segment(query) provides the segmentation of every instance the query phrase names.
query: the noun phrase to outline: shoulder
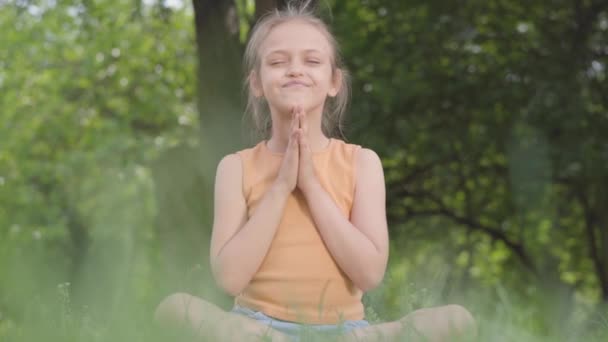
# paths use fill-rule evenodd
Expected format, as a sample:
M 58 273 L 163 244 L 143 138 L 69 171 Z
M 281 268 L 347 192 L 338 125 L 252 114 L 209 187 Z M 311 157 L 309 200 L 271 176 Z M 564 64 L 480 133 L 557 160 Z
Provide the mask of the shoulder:
M 356 177 L 358 183 L 362 181 L 372 181 L 376 180 L 384 182 L 384 173 L 381 160 L 377 153 L 371 149 L 365 148 L 359 148 L 357 152 L 355 159 Z
M 336 138 L 336 150 L 347 158 L 357 170 L 364 168 L 368 169 L 371 168 L 378 170 L 378 169 L 382 170 L 381 160 L 377 153 L 371 149 L 363 147 L 359 145 L 345 142 L 345 141 Z
M 224 196 L 230 196 L 231 201 L 236 200 L 237 193 L 242 195 L 243 193 L 242 187 L 243 187 L 244 178 L 243 164 L 240 157 L 237 153 L 233 153 L 227 155 L 222 158 L 217 167 L 215 178 L 214 191 L 216 195 L 222 198 L 227 198 Z
M 240 167 L 241 163 L 241 158 L 239 155 L 240 152 L 236 152 L 227 155 L 223 157 L 220 161 L 218 165 L 218 170 L 220 169 L 224 170 L 229 169 L 231 169 L 235 167 Z
M 221 159 L 217 167 L 216 174 L 216 182 L 220 183 L 231 182 L 235 184 L 244 185 L 249 184 L 248 179 L 250 178 L 249 174 L 256 168 L 263 154 L 263 140 L 254 146 L 240 150 L 225 156 Z
M 363 165 L 361 166 L 370 165 L 381 166 L 381 160 L 377 153 L 374 151 L 368 148 L 361 148 L 359 149 L 358 149 L 356 158 L 357 160 L 357 165 Z
M 354 177 L 356 182 L 364 181 L 369 178 L 372 178 L 383 181 L 384 175 L 381 159 L 375 151 L 369 148 L 366 148 L 356 144 L 348 143 L 339 139 L 335 139 L 337 147 L 336 150 L 342 151 L 338 153 L 347 158 L 344 160 L 350 165 L 353 170 Z
M 262 140 L 255 145 L 235 152 L 233 153 L 236 155 L 240 158 L 242 162 L 246 162 L 252 159 L 254 159 L 258 158 L 264 154 L 264 145 L 265 141 Z
M 227 155 L 223 157 L 220 161 L 218 165 L 218 169 L 222 168 L 223 169 L 230 168 L 241 167 L 243 161 L 250 157 L 254 154 L 259 151 L 261 147 L 263 142 L 260 142 L 254 146 L 237 151 Z
M 357 157 L 358 152 L 361 148 L 361 145 L 353 144 L 337 138 L 332 138 L 333 143 L 332 144 L 332 148 L 334 156 L 341 156 L 341 157 L 351 161 Z
M 234 179 L 242 174 L 242 165 L 241 158 L 238 153 L 233 153 L 225 156 L 221 159 L 217 167 L 216 176 L 216 180 L 225 179 Z

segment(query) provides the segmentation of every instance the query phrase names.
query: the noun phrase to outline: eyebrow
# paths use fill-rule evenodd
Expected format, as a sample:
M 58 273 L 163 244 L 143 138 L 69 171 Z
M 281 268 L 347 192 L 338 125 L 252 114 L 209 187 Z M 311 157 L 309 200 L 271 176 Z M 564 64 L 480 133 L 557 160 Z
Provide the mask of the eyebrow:
M 280 49 L 278 50 L 274 50 L 270 52 L 267 54 L 265 55 L 268 56 L 274 54 L 289 54 L 289 52 L 285 50 L 280 50 Z M 322 53 L 322 51 L 315 49 L 307 49 L 302 52 L 306 53 Z

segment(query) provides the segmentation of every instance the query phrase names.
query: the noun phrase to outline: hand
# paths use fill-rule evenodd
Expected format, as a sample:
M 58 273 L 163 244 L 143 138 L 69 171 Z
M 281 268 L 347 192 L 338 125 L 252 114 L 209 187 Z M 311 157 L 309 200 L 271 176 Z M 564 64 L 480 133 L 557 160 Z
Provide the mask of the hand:
M 308 126 L 306 114 L 301 107 L 296 107 L 294 110 L 296 117 L 296 119 L 300 132 L 298 136 L 299 154 L 299 164 L 297 182 L 297 187 L 304 193 L 317 181 L 312 158 L 312 152 L 308 138 Z
M 298 138 L 301 133 L 301 129 L 299 127 L 299 123 L 296 117 L 295 111 L 294 111 L 290 130 L 290 134 L 287 148 L 283 157 L 282 163 L 275 183 L 281 190 L 286 192 L 286 194 L 290 194 L 295 188 L 297 184 L 298 178 L 299 154 L 299 149 Z

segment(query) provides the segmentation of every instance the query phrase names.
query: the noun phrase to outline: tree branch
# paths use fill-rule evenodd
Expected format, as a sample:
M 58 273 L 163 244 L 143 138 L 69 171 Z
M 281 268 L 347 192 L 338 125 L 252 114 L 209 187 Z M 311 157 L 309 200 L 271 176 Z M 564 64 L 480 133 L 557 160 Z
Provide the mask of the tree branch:
M 413 192 L 403 188 L 399 195 L 420 198 L 425 198 L 433 202 L 436 207 L 435 209 L 421 210 L 408 210 L 406 217 L 419 216 L 417 217 L 440 216 L 447 218 L 456 223 L 467 227 L 473 230 L 482 232 L 488 235 L 495 240 L 501 241 L 511 250 L 515 253 L 525 267 L 534 274 L 537 275 L 537 271 L 532 260 L 521 243 L 512 240 L 503 232 L 498 228 L 485 225 L 469 216 L 462 216 L 451 210 L 440 199 L 428 192 Z M 399 222 L 395 220 L 390 220 L 392 225 Z

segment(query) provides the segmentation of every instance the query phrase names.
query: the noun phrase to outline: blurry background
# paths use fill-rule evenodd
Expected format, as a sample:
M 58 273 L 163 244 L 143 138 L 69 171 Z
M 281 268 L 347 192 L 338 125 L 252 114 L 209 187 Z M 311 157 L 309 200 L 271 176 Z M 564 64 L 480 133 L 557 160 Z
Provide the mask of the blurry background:
M 369 320 L 393 320 L 419 307 L 451 303 L 466 305 L 479 320 L 483 341 L 607 341 L 608 333 L 608 5 L 602 0 L 511 1 L 319 0 L 316 5 L 337 36 L 353 80 L 352 100 L 347 121 L 346 140 L 375 149 L 384 161 L 391 243 L 390 265 L 382 285 L 365 296 Z M 151 320 L 154 307 L 168 293 L 187 290 L 228 309 L 232 302 L 212 282 L 208 265 L 208 253 L 215 168 L 222 155 L 254 144 L 242 119 L 243 109 L 241 58 L 250 27 L 259 15 L 285 2 L 270 0 L 102 0 L 62 1 L 0 0 L 0 341 L 149 341 L 158 338 Z

